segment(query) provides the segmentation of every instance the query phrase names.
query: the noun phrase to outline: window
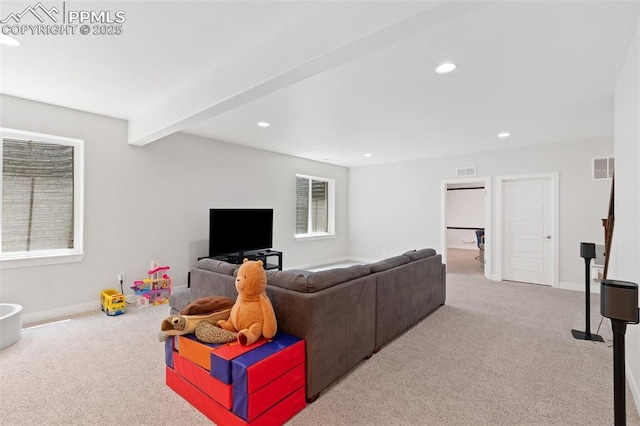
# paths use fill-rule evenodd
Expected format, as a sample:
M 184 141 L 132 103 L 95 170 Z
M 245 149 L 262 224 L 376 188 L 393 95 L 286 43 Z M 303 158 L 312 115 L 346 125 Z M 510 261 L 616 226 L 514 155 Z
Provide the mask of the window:
M 83 141 L 79 140 L 0 128 L 2 140 L 2 158 L 1 210 L 2 214 L 0 248 L 0 257 L 2 268 L 81 261 L 83 255 L 82 248 L 83 210 L 82 206 L 83 184 Z
M 334 195 L 335 181 L 332 179 L 322 178 L 300 175 L 296 175 L 296 238 L 304 238 L 334 235 L 335 231 L 334 224 Z

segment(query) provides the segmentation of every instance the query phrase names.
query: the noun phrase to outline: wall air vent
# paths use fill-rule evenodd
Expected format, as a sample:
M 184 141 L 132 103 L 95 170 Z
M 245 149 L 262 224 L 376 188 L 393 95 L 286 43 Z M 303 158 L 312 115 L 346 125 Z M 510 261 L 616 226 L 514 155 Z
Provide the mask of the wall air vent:
M 592 179 L 595 180 L 609 179 L 613 178 L 614 174 L 614 157 L 603 157 L 601 158 L 593 158 L 592 163 Z
M 476 176 L 476 168 L 475 166 L 473 167 L 467 167 L 457 168 L 456 171 L 456 177 L 465 177 Z

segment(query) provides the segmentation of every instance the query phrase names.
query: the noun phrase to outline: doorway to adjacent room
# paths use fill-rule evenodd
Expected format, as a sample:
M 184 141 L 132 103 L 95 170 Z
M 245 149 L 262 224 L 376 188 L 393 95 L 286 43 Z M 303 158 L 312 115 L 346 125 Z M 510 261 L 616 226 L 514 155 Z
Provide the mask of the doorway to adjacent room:
M 477 275 L 489 278 L 491 273 L 490 256 L 491 237 L 490 233 L 491 221 L 491 178 L 473 178 L 443 180 L 442 189 L 441 235 L 443 262 L 447 264 L 447 272 L 468 275 Z

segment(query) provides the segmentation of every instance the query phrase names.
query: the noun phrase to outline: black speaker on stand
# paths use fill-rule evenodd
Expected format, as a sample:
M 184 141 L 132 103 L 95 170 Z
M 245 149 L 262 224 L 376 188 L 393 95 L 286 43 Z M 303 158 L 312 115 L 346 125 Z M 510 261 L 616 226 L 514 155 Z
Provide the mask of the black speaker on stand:
M 580 245 L 580 256 L 584 258 L 585 262 L 585 321 L 586 323 L 584 332 L 573 329 L 571 331 L 574 338 L 581 340 L 587 340 L 599 342 L 604 342 L 604 339 L 599 335 L 591 334 L 590 327 L 590 261 L 596 257 L 595 250 L 595 244 L 582 242 Z
M 640 311 L 638 307 L 638 285 L 630 282 L 611 280 L 606 279 L 601 281 L 601 314 L 605 317 L 610 318 L 613 332 L 613 363 L 614 385 L 614 426 L 626 426 L 625 349 L 625 334 L 627 324 L 638 324 L 640 320 Z

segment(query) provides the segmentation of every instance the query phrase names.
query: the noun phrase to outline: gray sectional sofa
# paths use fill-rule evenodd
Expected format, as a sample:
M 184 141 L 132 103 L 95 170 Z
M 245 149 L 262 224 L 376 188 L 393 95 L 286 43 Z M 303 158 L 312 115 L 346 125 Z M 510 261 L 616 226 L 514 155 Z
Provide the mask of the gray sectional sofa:
M 446 270 L 441 258 L 432 248 L 412 251 L 374 263 L 311 273 L 307 271 L 267 271 L 268 282 L 267 292 L 275 310 L 279 330 L 303 338 L 306 343 L 306 397 L 309 402 L 314 401 L 321 392 L 364 359 L 369 357 L 398 335 L 445 303 Z M 174 314 L 193 300 L 212 295 L 237 297 L 234 274 L 239 266 L 211 259 L 201 259 L 190 273 L 190 288 L 175 292 L 170 297 L 169 303 Z

